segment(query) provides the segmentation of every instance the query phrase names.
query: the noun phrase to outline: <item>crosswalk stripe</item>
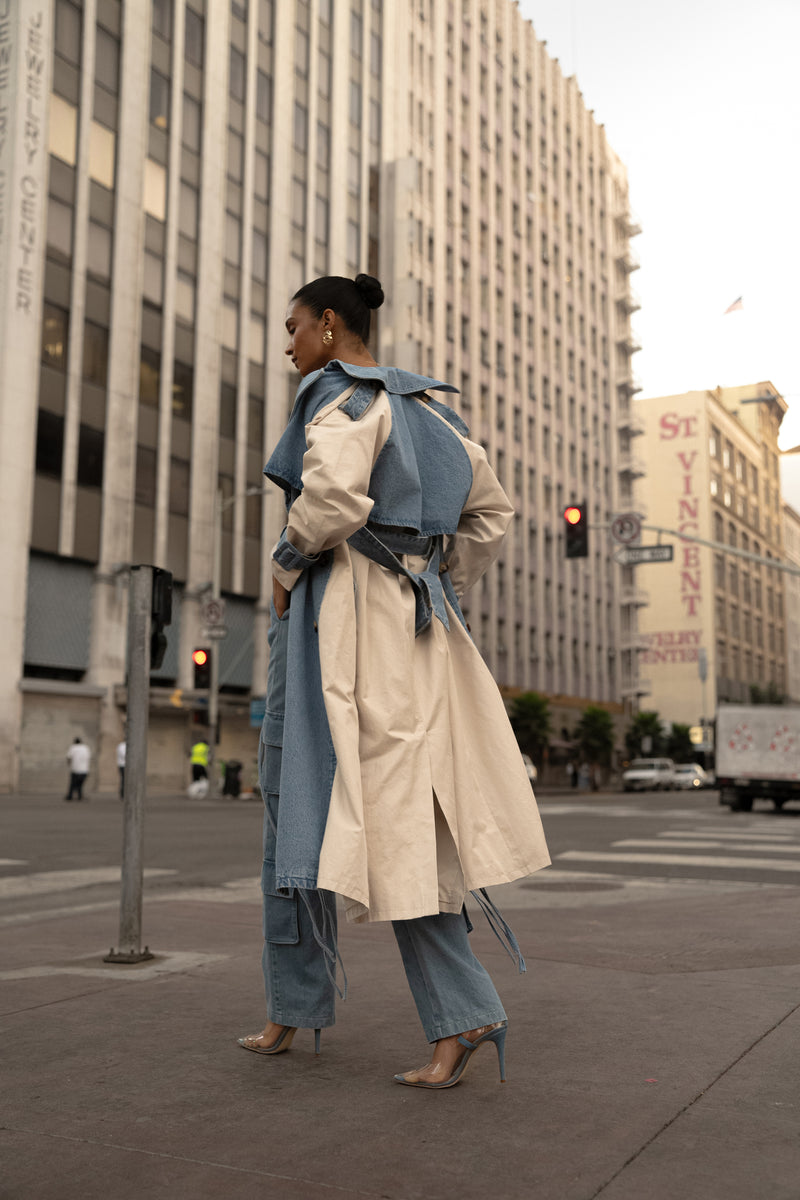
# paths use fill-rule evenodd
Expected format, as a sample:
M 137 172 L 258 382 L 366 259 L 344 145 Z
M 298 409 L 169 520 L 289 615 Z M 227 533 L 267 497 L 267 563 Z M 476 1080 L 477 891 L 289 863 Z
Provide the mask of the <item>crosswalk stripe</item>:
M 745 852 L 762 852 L 766 850 L 775 854 L 797 853 L 800 847 L 793 845 L 780 844 L 772 845 L 751 842 L 741 839 L 739 843 L 734 844 L 717 840 L 696 838 L 683 840 L 671 839 L 668 843 L 658 839 L 625 839 L 611 843 L 614 848 L 630 847 L 672 849 L 711 849 L 734 850 Z
M 110 867 L 36 873 L 6 877 L 0 880 L 0 899 L 9 899 L 77 889 L 98 884 L 115 884 L 120 882 L 122 870 L 118 867 Z M 144 878 L 178 874 L 176 870 L 144 868 Z
M 755 858 L 670 854 L 626 853 L 600 852 L 573 850 L 564 852 L 556 856 L 559 861 L 646 864 L 669 866 L 705 867 L 727 869 L 766 870 L 780 872 L 800 872 L 800 860 L 784 861 L 766 858 Z
M 783 833 L 761 832 L 745 827 L 739 832 L 719 831 L 715 829 L 701 828 L 690 830 L 671 830 L 661 832 L 659 836 L 663 838 L 702 837 L 712 837 L 718 840 L 725 840 L 738 841 L 745 837 L 752 840 L 775 842 L 782 841 L 797 844 L 800 849 L 800 842 L 792 833 Z
M 11 866 L 22 866 L 27 864 L 27 860 L 18 860 L 14 859 L 0 858 L 0 867 Z

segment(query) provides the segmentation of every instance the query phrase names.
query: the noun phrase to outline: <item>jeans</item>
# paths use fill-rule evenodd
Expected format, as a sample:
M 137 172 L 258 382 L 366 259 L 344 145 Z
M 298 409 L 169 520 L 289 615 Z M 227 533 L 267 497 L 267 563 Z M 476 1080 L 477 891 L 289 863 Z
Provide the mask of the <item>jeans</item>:
M 320 945 L 315 932 L 324 934 L 324 943 L 335 948 L 337 925 L 334 897 L 329 893 L 277 894 L 275 872 L 275 833 L 279 803 L 278 791 L 265 791 L 262 879 L 264 947 L 262 957 L 268 1018 L 279 1025 L 317 1028 L 334 1025 L 336 989 L 329 955 Z M 472 952 L 468 938 L 470 927 L 465 909 L 461 914 L 442 913 L 392 923 L 408 982 L 428 1042 L 506 1019 L 505 1011 L 488 973 Z M 270 634 L 270 656 L 266 707 L 275 719 L 282 713 L 285 695 L 286 649 L 285 627 L 273 613 Z M 276 758 L 282 753 L 277 745 L 261 748 Z M 266 776 L 279 779 L 279 760 Z

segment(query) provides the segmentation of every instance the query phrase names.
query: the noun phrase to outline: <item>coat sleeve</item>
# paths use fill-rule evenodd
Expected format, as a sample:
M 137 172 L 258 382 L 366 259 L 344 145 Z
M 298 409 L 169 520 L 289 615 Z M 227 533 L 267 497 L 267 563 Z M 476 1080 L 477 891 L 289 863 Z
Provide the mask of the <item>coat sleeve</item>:
M 446 547 L 445 555 L 455 592 L 460 597 L 480 578 L 498 554 L 507 530 L 513 518 L 515 510 L 489 464 L 484 449 L 475 443 L 464 441 L 470 457 L 473 474 L 472 486 L 461 514 L 457 531 Z
M 302 491 L 289 510 L 287 525 L 272 553 L 272 573 L 290 591 L 303 571 L 314 564 L 322 552 L 340 544 L 366 523 L 374 503 L 368 492 L 373 467 L 391 429 L 391 413 L 385 393 L 379 393 L 364 414 L 356 421 L 342 411 L 335 402 L 316 416 L 306 428 L 307 449 L 303 457 Z

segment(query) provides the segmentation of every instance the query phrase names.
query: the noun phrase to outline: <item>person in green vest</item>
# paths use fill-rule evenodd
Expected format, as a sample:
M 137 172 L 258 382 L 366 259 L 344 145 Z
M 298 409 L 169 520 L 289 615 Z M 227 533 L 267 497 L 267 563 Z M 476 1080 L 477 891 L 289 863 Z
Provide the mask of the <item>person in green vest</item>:
M 208 779 L 209 751 L 209 745 L 204 739 L 200 739 L 192 746 L 191 750 L 190 761 L 192 769 L 192 778 L 193 782 L 202 779 Z

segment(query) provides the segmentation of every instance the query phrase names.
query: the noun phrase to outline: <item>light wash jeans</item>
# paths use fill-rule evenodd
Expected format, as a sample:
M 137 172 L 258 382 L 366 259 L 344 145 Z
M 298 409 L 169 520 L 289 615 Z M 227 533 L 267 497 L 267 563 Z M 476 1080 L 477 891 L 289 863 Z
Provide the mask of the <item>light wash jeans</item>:
M 269 769 L 261 773 L 265 804 L 262 875 L 264 948 L 262 957 L 268 1018 L 281 1025 L 316 1028 L 334 1025 L 336 989 L 334 982 L 337 923 L 334 897 L 329 893 L 277 894 L 275 876 L 275 836 L 279 798 L 275 782 L 280 777 L 280 749 L 272 732 L 269 746 L 262 745 L 261 754 L 273 757 Z M 465 910 L 459 914 L 443 913 L 392 923 L 409 984 L 426 1037 L 430 1042 L 507 1018 L 492 980 L 472 951 L 467 937 L 471 927 Z M 266 708 L 272 731 L 279 723 L 285 704 L 286 621 L 278 621 L 273 609 L 269 638 L 270 652 Z M 324 949 L 316 934 L 323 934 Z

